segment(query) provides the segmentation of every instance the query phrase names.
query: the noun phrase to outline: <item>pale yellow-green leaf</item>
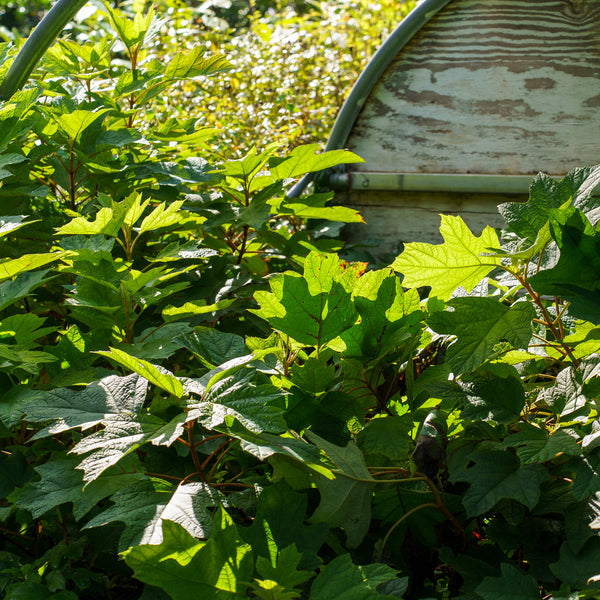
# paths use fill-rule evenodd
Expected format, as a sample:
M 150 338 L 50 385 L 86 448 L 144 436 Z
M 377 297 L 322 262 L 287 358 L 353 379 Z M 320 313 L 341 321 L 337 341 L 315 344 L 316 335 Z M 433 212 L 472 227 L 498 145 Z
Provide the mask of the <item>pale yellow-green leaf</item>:
M 84 217 L 77 217 L 57 230 L 57 235 L 87 235 L 104 234 L 114 236 L 118 232 L 119 226 L 113 218 L 113 209 L 106 207 L 99 209 L 94 221 L 89 221 Z
M 63 252 L 55 252 L 57 253 L 35 254 L 30 254 L 24 255 L 16 259 L 10 259 L 0 263 L 0 281 L 4 281 L 24 272 L 30 271 L 65 257 L 69 253 Z
M 163 309 L 162 314 L 163 318 L 167 323 L 191 316 L 205 314 L 228 307 L 236 300 L 232 299 L 227 299 L 225 300 L 221 300 L 213 304 L 208 305 L 201 301 L 187 302 L 180 307 L 168 306 Z
M 78 110 L 58 116 L 56 120 L 61 130 L 72 140 L 76 141 L 83 132 L 86 129 L 96 121 L 104 117 L 105 113 L 110 109 L 105 109 L 97 112 L 81 110 Z
M 174 201 L 167 207 L 164 202 L 159 205 L 141 222 L 140 233 L 174 225 L 186 220 L 186 216 L 178 212 L 184 201 Z
M 410 288 L 425 286 L 431 286 L 430 295 L 447 301 L 456 289 L 461 286 L 469 293 L 479 282 L 495 268 L 501 264 L 500 256 L 485 256 L 484 253 L 499 249 L 500 245 L 496 232 L 490 227 L 486 227 L 479 237 L 474 236 L 460 216 L 441 215 L 440 231 L 445 243 L 437 245 L 420 242 L 407 243 L 404 250 L 392 264 L 392 268 L 404 275 L 403 286 Z

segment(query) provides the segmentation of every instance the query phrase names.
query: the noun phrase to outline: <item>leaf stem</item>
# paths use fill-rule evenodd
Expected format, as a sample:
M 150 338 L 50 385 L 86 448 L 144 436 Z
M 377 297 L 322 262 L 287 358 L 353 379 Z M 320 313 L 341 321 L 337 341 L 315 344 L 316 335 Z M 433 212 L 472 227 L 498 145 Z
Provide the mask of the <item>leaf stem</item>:
M 376 553 L 375 562 L 380 562 L 383 555 L 384 550 L 388 540 L 390 536 L 397 527 L 404 521 L 413 514 L 424 508 L 438 508 L 438 505 L 435 503 L 426 503 L 415 507 L 406 513 L 397 521 L 394 524 L 388 531 L 385 536 L 380 547 Z
M 540 296 L 533 289 L 529 283 L 521 273 L 513 274 L 525 289 L 544 316 L 545 321 L 544 325 L 548 328 L 564 352 L 565 356 L 568 356 L 572 362 L 574 367 L 578 369 L 579 362 L 573 354 L 571 348 L 563 342 L 564 334 L 562 337 L 560 331 L 561 327 L 557 330 L 555 322 L 544 305 Z
M 204 472 L 204 468 L 200 460 L 193 438 L 193 431 L 195 420 L 192 420 L 185 424 L 185 427 L 187 431 L 188 441 L 188 445 L 192 459 L 192 460 L 197 471 L 198 472 L 193 475 L 198 474 L 203 482 L 206 482 L 206 477 Z

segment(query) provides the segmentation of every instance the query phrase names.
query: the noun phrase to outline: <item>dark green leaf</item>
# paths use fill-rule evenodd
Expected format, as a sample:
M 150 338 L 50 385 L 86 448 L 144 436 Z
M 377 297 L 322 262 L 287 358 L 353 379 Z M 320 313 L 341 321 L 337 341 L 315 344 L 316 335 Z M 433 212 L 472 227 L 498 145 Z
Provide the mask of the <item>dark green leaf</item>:
M 455 375 L 472 371 L 493 354 L 494 346 L 502 341 L 507 341 L 516 349 L 527 348 L 532 336 L 532 320 L 536 315 L 533 305 L 526 302 L 518 302 L 509 307 L 492 298 L 464 297 L 452 300 L 447 304 L 453 311 L 435 312 L 428 319 L 429 324 L 436 332 L 458 336 L 457 340 L 448 348 L 447 361 Z
M 307 432 L 307 438 L 322 450 L 334 466 L 335 479 L 330 479 L 321 475 L 314 475 L 317 479 L 316 484 L 321 496 L 321 501 L 311 518 L 312 522 L 328 521 L 332 527 L 338 526 L 343 528 L 346 534 L 346 540 L 348 548 L 354 548 L 360 544 L 367 532 L 371 518 L 371 503 L 374 486 L 370 481 L 374 481 L 367 468 L 362 453 L 353 441 L 349 442 L 345 448 L 330 443 L 311 432 Z
M 123 554 L 126 562 L 134 571 L 135 577 L 147 583 L 161 587 L 175 600 L 190 600 L 190 589 L 197 597 L 230 600 L 248 598 L 245 590 L 252 577 L 253 567 L 252 549 L 240 539 L 237 528 L 231 519 L 223 509 L 219 509 L 215 515 L 213 536 L 207 541 L 199 541 L 191 536 L 177 524 L 166 521 L 163 525 L 163 542 L 159 545 L 144 545 L 131 548 Z
M 588 541 L 580 552 L 574 553 L 567 542 L 562 544 L 558 561 L 550 565 L 551 571 L 562 581 L 576 589 L 591 587 L 596 589 L 600 588 L 600 537 L 594 537 Z M 589 580 L 594 578 L 593 583 Z
M 538 293 L 560 296 L 571 303 L 569 310 L 573 316 L 591 321 L 596 324 L 600 323 L 600 303 L 598 299 L 600 290 L 600 232 L 594 229 L 581 211 L 572 208 L 572 210 L 552 211 L 550 218 L 550 224 L 552 235 L 560 249 L 560 259 L 554 268 L 541 271 L 530 278 L 531 285 Z
M 473 516 L 482 514 L 493 508 L 500 499 L 508 498 L 516 500 L 531 509 L 537 504 L 540 496 L 540 485 L 548 476 L 546 471 L 539 465 L 535 464 L 520 466 L 517 458 L 508 452 L 486 450 L 476 453 L 471 457 L 475 464 L 457 474 L 451 475 L 452 479 L 467 481 L 471 484 L 463 498 L 463 503 L 468 515 Z
M 304 525 L 307 507 L 307 499 L 306 495 L 293 492 L 289 486 L 282 482 L 278 482 L 265 488 L 260 494 L 256 516 L 251 526 L 239 529 L 240 535 L 253 549 L 256 556 L 270 559 L 272 555 L 269 539 L 274 542 L 277 548 L 286 548 L 293 545 L 303 557 L 296 563 L 299 569 L 312 571 L 320 565 L 321 561 L 317 554 L 327 536 L 328 526 L 324 523 L 318 523 L 311 525 Z M 266 528 L 269 532 L 269 538 L 265 534 Z
M 64 503 L 72 502 L 74 515 L 77 520 L 81 519 L 87 512 L 93 508 L 103 499 L 144 477 L 143 473 L 127 472 L 133 464 L 115 467 L 106 472 L 98 479 L 86 485 L 82 478 L 83 474 L 78 468 L 79 458 L 64 458 L 52 460 L 35 468 L 42 479 L 29 484 L 19 496 L 16 503 L 20 507 L 26 509 L 31 512 L 34 518 L 38 518 L 48 511 Z
M 97 527 L 119 520 L 126 525 L 119 542 L 119 550 L 123 551 L 130 547 L 147 544 L 158 545 L 163 543 L 163 529 L 165 521 L 171 521 L 181 526 L 194 538 L 208 538 L 211 534 L 213 517 L 209 508 L 220 506 L 225 503 L 225 499 L 220 492 L 204 483 L 184 483 L 177 486 L 155 479 L 145 479 L 118 491 L 110 497 L 114 505 L 97 515 L 86 524 L 85 528 Z
M 353 564 L 350 554 L 343 554 L 334 559 L 323 568 L 311 587 L 310 600 L 338 600 L 340 596 L 340 591 L 343 590 L 343 599 L 348 600 L 374 600 L 394 597 L 381 594 L 376 590 L 379 586 L 397 577 L 397 571 L 387 565 L 378 563 L 361 566 Z
M 538 584 L 532 576 L 527 575 L 517 568 L 510 564 L 502 563 L 501 568 L 502 573 L 500 577 L 485 577 L 475 590 L 476 593 L 487 600 L 539 600 L 540 596 Z

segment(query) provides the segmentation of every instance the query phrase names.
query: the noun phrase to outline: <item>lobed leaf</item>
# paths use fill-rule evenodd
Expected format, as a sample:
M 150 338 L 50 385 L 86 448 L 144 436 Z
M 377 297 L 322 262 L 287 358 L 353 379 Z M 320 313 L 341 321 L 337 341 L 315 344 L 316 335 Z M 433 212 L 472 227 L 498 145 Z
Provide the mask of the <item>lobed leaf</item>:
M 327 521 L 333 527 L 339 526 L 343 528 L 346 534 L 346 543 L 349 548 L 357 547 L 367 533 L 371 519 L 371 502 L 374 484 L 369 482 L 374 481 L 367 468 L 362 454 L 355 442 L 351 441 L 344 447 L 334 445 L 315 434 L 309 431 L 306 435 L 310 441 L 319 447 L 336 467 L 334 480 L 315 474 L 317 487 L 321 496 L 321 501 L 311 518 L 311 522 Z
M 395 260 L 391 266 L 403 275 L 403 286 L 408 288 L 427 286 L 431 287 L 430 296 L 435 296 L 443 300 L 448 300 L 457 288 L 462 287 L 469 293 L 486 275 L 501 264 L 500 257 L 483 255 L 501 247 L 496 233 L 491 227 L 487 226 L 479 237 L 474 237 L 460 216 L 441 215 L 440 232 L 445 242 L 439 246 L 420 242 L 411 242 L 406 244 L 403 252 Z
M 211 508 L 226 504 L 225 497 L 217 490 L 204 483 L 183 483 L 177 486 L 155 479 L 144 479 L 121 489 L 111 496 L 114 505 L 95 516 L 85 525 L 84 529 L 102 526 L 117 521 L 123 522 L 126 526 L 119 540 L 119 551 L 122 552 L 133 546 L 150 545 L 161 545 L 164 540 L 163 529 L 167 520 L 179 525 L 195 538 L 209 538 L 212 531 L 213 517 Z
M 435 312 L 428 317 L 428 324 L 439 333 L 456 335 L 457 339 L 450 346 L 447 355 L 447 362 L 456 375 L 474 370 L 493 354 L 494 346 L 502 341 L 507 341 L 516 349 L 527 348 L 532 336 L 532 321 L 536 316 L 535 307 L 529 302 L 518 302 L 509 307 L 492 298 L 465 297 L 452 300 L 447 304 L 451 311 Z
M 251 547 L 240 539 L 236 525 L 221 507 L 215 515 L 212 537 L 207 541 L 200 541 L 192 537 L 179 525 L 166 521 L 163 525 L 163 542 L 158 545 L 144 545 L 133 547 L 123 553 L 126 563 L 135 572 L 135 577 L 148 584 L 157 586 L 163 589 L 175 600 L 190 600 L 190 589 L 199 597 L 235 600 L 246 598 L 246 588 L 252 577 L 253 569 L 253 555 Z

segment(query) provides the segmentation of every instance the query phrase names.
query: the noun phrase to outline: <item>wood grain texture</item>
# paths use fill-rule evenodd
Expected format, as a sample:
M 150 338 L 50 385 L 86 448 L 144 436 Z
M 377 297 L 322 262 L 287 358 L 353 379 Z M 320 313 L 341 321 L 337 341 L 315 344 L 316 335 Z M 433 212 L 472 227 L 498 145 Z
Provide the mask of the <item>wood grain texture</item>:
M 347 145 L 367 161 L 357 169 L 398 172 L 534 174 L 541 170 L 553 174 L 567 173 L 572 167 L 600 163 L 600 0 L 454 0 L 431 20 L 399 53 L 374 88 L 355 124 Z
M 402 242 L 417 241 L 437 244 L 443 241 L 439 232 L 440 214 L 459 214 L 474 233 L 479 235 L 486 226 L 501 227 L 505 224 L 497 209 L 497 205 L 504 202 L 526 200 L 526 196 L 505 195 L 455 194 L 436 192 L 408 192 L 398 193 L 386 191 L 370 191 L 369 193 L 353 192 L 346 195 L 344 203 L 360 211 L 366 224 L 347 225 L 344 231 L 345 238 L 354 242 L 376 240 L 377 244 L 372 252 L 374 256 L 381 257 L 388 253 L 394 254 Z
M 352 171 L 403 173 L 466 173 L 535 176 L 539 171 L 562 176 L 574 167 L 600 164 L 600 0 L 453 0 L 424 26 L 399 53 L 375 85 L 349 135 L 346 146 L 365 159 L 365 163 L 351 166 Z M 337 200 L 360 209 L 368 226 L 350 228 L 351 240 L 378 238 L 383 240 L 378 252 L 393 250 L 400 241 L 439 241 L 439 212 L 459 214 L 478 231 L 486 224 L 502 226 L 495 204 L 518 198 L 487 195 L 462 195 L 365 191 L 338 193 Z

